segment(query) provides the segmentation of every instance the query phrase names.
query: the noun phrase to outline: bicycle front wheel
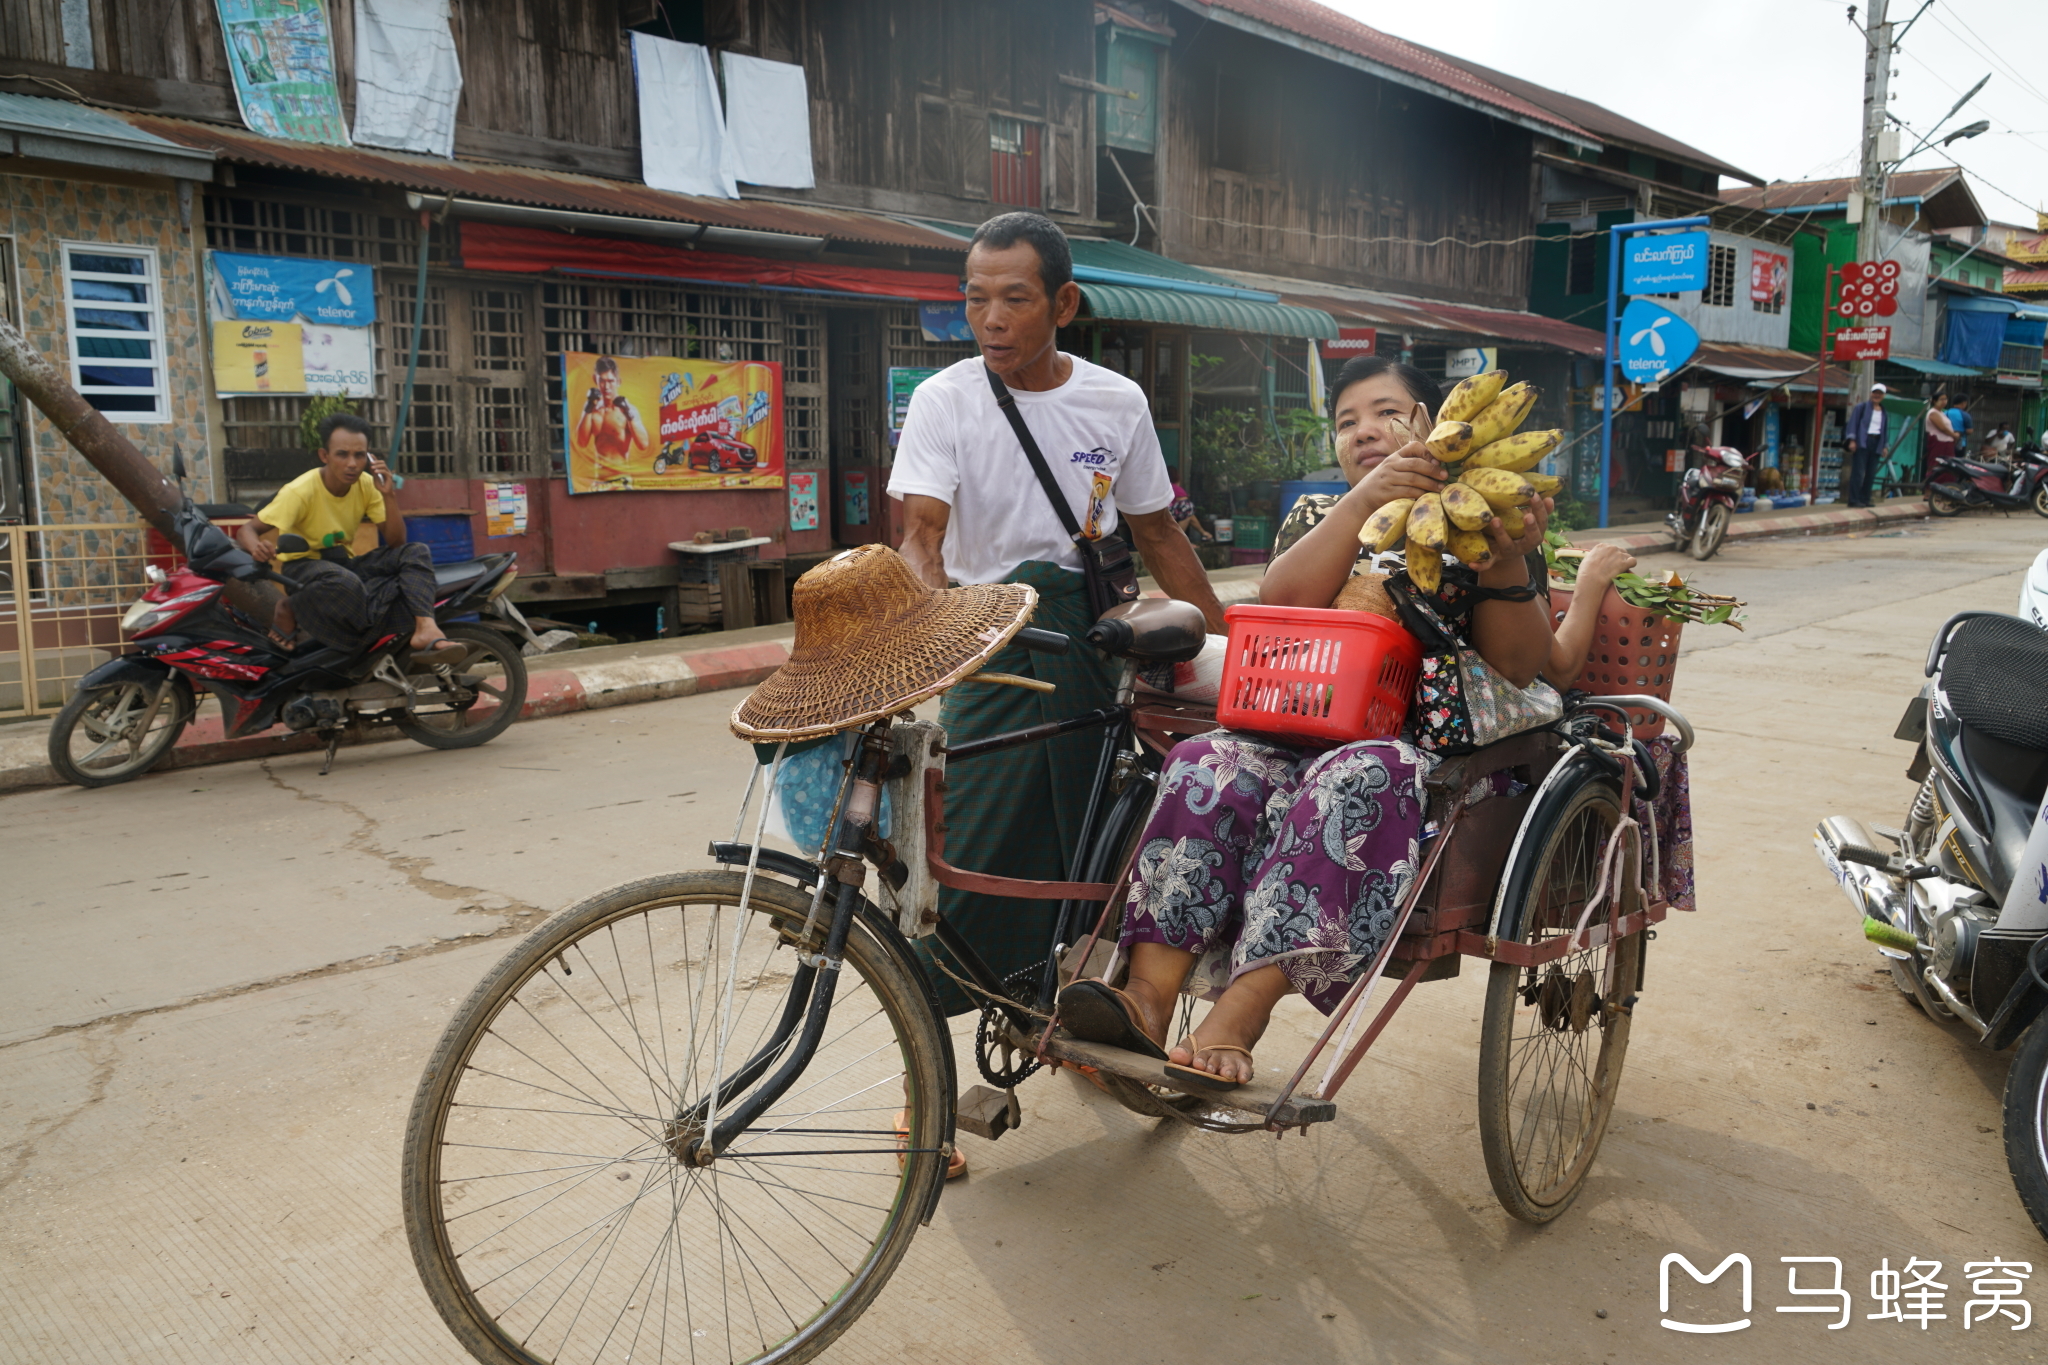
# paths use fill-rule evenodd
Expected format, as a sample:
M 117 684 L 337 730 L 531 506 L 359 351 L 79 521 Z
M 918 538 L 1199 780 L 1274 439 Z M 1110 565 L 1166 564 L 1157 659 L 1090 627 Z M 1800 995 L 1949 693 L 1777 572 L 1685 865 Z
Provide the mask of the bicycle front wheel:
M 1490 972 L 1483 1017 L 1479 1070 L 1479 1126 L 1489 1178 L 1504 1209 L 1522 1221 L 1538 1224 L 1555 1219 L 1576 1199 L 1598 1150 L 1614 1106 L 1627 1049 L 1634 996 L 1639 985 L 1644 935 L 1638 933 L 1534 967 L 1497 963 Z M 1587 780 L 1559 797 L 1523 838 L 1536 854 L 1527 866 L 1511 871 L 1508 906 L 1520 910 L 1512 934 L 1503 926 L 1503 937 L 1535 947 L 1569 936 L 1601 880 L 1602 858 L 1622 812 L 1617 793 L 1603 781 Z M 1633 877 L 1632 860 L 1624 849 L 1614 875 Z M 1604 908 L 1596 909 L 1593 922 L 1605 922 Z
M 815 1056 L 790 1089 L 708 1166 L 692 1161 L 711 1087 L 743 1090 L 763 1073 L 748 1061 L 787 1056 L 794 983 L 813 975 L 798 960 L 810 895 L 762 875 L 742 910 L 740 872 L 672 873 L 618 887 L 570 907 L 526 939 L 473 991 L 443 1035 L 416 1093 L 404 1145 L 404 1215 L 414 1258 L 430 1298 L 463 1347 L 489 1365 L 676 1361 L 795 1362 L 813 1359 L 868 1305 L 896 1266 L 944 1177 L 952 1098 L 944 1034 L 888 925 L 859 916 L 849 934 L 829 1019 Z M 729 1113 L 740 1095 L 719 1094 L 718 1113 Z M 905 1113 L 908 1138 L 898 1142 L 897 1113 Z

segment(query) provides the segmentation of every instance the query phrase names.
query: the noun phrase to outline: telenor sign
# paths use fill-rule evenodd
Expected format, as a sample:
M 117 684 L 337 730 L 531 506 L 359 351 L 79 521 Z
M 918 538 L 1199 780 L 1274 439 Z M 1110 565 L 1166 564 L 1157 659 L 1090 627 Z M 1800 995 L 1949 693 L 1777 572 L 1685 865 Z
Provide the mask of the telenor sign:
M 1643 235 L 1624 238 L 1621 292 L 1633 295 L 1703 290 L 1708 282 L 1708 233 L 1688 232 L 1665 235 Z

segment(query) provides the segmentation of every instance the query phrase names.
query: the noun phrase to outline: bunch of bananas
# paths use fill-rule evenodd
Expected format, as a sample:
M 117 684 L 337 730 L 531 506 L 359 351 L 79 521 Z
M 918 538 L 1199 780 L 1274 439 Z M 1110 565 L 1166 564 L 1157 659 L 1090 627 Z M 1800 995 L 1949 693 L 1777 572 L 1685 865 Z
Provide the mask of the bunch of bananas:
M 1557 493 L 1559 479 L 1531 471 L 1563 439 L 1561 430 L 1516 431 L 1540 397 L 1540 391 L 1525 382 L 1508 385 L 1506 372 L 1494 371 L 1464 379 L 1447 395 L 1434 428 L 1422 442 L 1430 456 L 1447 466 L 1463 466 L 1455 480 L 1438 493 L 1390 502 L 1374 512 L 1360 532 L 1360 542 L 1377 553 L 1406 542 L 1426 552 L 1407 556 L 1410 580 L 1425 591 L 1434 592 L 1441 582 L 1441 552 L 1448 552 L 1470 567 L 1483 568 L 1492 561 L 1491 543 L 1483 530 L 1490 518 L 1498 516 L 1511 539 L 1524 534 L 1527 504 L 1536 496 Z

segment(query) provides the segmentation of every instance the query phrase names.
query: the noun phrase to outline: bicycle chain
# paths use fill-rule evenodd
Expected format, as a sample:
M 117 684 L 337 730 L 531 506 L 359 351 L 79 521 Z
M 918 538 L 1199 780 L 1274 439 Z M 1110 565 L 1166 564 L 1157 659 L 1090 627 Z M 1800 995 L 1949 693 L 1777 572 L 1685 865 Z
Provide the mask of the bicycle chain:
M 1007 1039 L 1008 1020 L 997 1001 L 991 1000 L 984 1006 L 976 1027 L 975 1060 L 980 1074 L 991 1085 L 1004 1090 L 1013 1088 L 1042 1068 L 1042 1063 L 1027 1053 L 1021 1066 L 1016 1062 L 1020 1052 Z M 1006 977 L 1003 984 L 1015 995 L 1026 994 L 1037 980 L 1044 966 L 1043 962 Z M 999 1048 L 1003 1064 L 999 1068 L 993 1060 Z M 1047 1018 L 1036 1011 L 1028 1011 L 1037 1017 Z M 1014 999 L 1005 1003 L 1018 1004 Z

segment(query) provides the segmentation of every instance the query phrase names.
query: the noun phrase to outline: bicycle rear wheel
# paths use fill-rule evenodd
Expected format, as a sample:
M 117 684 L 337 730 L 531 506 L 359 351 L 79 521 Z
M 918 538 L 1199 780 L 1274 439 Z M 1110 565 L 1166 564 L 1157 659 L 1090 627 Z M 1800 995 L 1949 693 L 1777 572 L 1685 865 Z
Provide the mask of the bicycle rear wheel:
M 900 1260 L 943 1179 L 953 1099 L 943 1033 L 902 946 L 886 923 L 862 915 L 850 931 L 830 1016 L 817 1053 L 796 1083 L 708 1167 L 688 1160 L 713 1078 L 726 1090 L 747 1060 L 772 1047 L 801 967 L 797 946 L 811 898 L 793 885 L 760 876 L 742 913 L 740 872 L 667 874 L 603 892 L 564 911 L 525 940 L 472 993 L 445 1031 L 416 1093 L 404 1145 L 404 1212 L 415 1262 L 432 1302 L 466 1350 L 491 1365 L 543 1362 L 809 1361 L 867 1307 Z M 908 1151 L 899 1151 L 895 1114 L 907 1110 Z M 739 1096 L 720 1093 L 718 1112 L 729 1113 Z
M 1577 1198 L 1604 1135 L 1617 1092 L 1628 1043 L 1632 1001 L 1639 984 L 1644 936 L 1639 933 L 1534 967 L 1497 963 L 1491 968 L 1483 1017 L 1479 1071 L 1479 1126 L 1489 1178 L 1504 1209 L 1522 1221 L 1539 1224 L 1558 1217 Z M 1501 937 L 1536 947 L 1570 935 L 1599 882 L 1602 858 L 1622 811 L 1615 789 L 1591 778 L 1555 798 L 1551 815 L 1540 812 L 1524 840 L 1534 859 L 1512 870 L 1505 909 L 1516 916 Z M 1616 875 L 1634 876 L 1626 850 Z

